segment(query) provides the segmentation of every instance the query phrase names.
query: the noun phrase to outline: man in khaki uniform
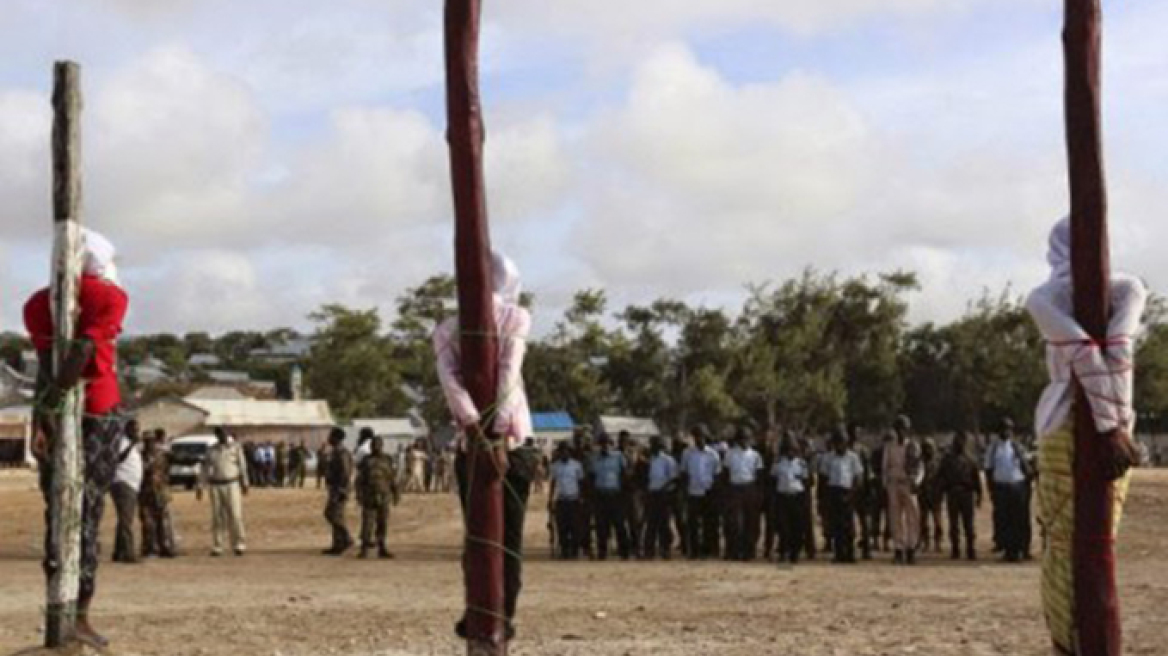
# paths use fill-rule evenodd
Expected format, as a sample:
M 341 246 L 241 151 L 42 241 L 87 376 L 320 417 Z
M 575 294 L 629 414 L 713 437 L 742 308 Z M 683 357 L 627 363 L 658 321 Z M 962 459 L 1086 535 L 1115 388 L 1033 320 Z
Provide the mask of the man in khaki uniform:
M 224 531 L 229 531 L 234 552 L 238 556 L 242 556 L 246 550 L 241 495 L 246 495 L 250 487 L 245 457 L 238 443 L 231 440 L 224 429 L 220 427 L 214 430 L 218 443 L 210 448 L 206 458 L 202 464 L 196 498 L 201 501 L 204 488 L 209 486 L 212 515 L 212 546 L 211 555 L 217 557 L 222 554 L 223 537 Z

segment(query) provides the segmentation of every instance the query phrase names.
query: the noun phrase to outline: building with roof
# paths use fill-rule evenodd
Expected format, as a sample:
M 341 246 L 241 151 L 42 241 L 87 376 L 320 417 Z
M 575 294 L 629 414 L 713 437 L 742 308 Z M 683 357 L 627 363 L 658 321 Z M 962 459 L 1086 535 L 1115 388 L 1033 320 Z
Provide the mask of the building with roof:
M 32 407 L 27 405 L 0 408 L 0 468 L 7 468 L 32 466 L 34 462 L 31 451 L 32 429 Z
M 412 417 L 396 418 L 354 419 L 346 428 L 346 447 L 356 450 L 359 433 L 366 428 L 371 429 L 377 437 L 381 437 L 384 442 L 386 452 L 395 453 L 398 448 L 411 445 L 418 439 L 428 438 L 429 434 L 427 426 L 422 422 Z
M 546 451 L 552 449 L 559 441 L 570 440 L 576 427 L 576 423 L 569 413 L 565 411 L 556 411 L 554 412 L 533 412 L 531 416 L 536 446 Z
M 211 433 L 215 427 L 223 426 L 240 441 L 305 443 L 314 448 L 326 440 L 329 430 L 334 426 L 332 414 L 327 402 L 318 400 L 290 401 L 263 400 L 248 398 L 203 398 L 189 396 L 185 398 L 164 398 L 141 408 L 138 413 L 138 420 L 144 431 L 162 427 L 170 436 L 179 436 Z
M 594 427 L 596 435 L 607 434 L 615 441 L 621 431 L 627 431 L 636 442 L 647 445 L 651 438 L 662 435 L 654 420 L 646 418 L 611 416 L 601 416 L 596 421 Z

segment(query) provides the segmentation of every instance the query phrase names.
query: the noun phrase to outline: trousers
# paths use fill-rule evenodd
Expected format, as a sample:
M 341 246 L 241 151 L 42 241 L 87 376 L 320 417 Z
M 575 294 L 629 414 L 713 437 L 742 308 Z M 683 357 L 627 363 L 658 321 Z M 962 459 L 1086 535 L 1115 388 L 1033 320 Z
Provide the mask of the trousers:
M 123 422 L 112 414 L 104 417 L 84 419 L 82 427 L 83 472 L 84 482 L 81 522 L 81 544 L 78 600 L 84 602 L 91 600 L 96 592 L 96 580 L 100 548 L 100 526 L 104 514 L 105 496 L 109 491 L 117 466 L 117 445 L 122 434 Z M 39 482 L 45 502 L 45 549 L 43 567 L 46 576 L 51 578 L 59 568 L 59 545 L 53 530 L 52 488 L 55 481 L 53 465 L 50 461 L 41 463 Z
M 127 483 L 115 482 L 111 488 L 111 496 L 113 500 L 117 519 L 115 534 L 115 543 L 113 558 L 114 562 L 127 562 L 136 560 L 134 534 L 134 520 L 137 513 L 138 497 L 138 492 Z
M 669 558 L 671 554 L 673 539 L 671 524 L 671 505 L 674 493 L 663 490 L 649 493 L 647 503 L 647 516 L 643 554 L 647 557 L 652 558 L 659 554 L 665 558 Z
M 522 587 L 522 566 L 523 536 L 526 510 L 535 463 L 530 461 L 531 455 L 519 450 L 512 450 L 508 455 L 509 467 L 504 479 L 503 501 L 504 521 L 504 609 L 507 620 L 511 621 L 515 617 L 519 597 Z M 469 492 L 468 461 L 466 454 L 460 451 L 455 462 L 455 471 L 460 500 L 465 517 Z
M 920 515 L 916 497 L 910 484 L 906 482 L 890 482 L 887 487 L 889 499 L 889 518 L 892 528 L 893 540 L 897 550 L 914 550 L 918 547 L 920 536 Z
M 246 551 L 246 541 L 242 504 L 242 498 L 240 484 L 236 482 L 227 484 L 214 484 L 210 486 L 210 500 L 212 515 L 212 553 L 222 553 L 225 535 L 229 535 L 232 548 L 237 551 Z

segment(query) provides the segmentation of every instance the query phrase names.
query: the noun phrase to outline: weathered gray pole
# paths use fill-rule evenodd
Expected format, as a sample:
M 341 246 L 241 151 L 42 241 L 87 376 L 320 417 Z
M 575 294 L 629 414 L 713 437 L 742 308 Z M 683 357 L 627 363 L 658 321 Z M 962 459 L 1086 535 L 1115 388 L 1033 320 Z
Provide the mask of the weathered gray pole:
M 54 243 L 51 274 L 51 298 L 54 317 L 54 376 L 59 375 L 73 338 L 77 318 L 80 277 L 81 159 L 81 115 L 80 66 L 68 61 L 55 63 L 53 98 L 54 120 L 52 136 Z M 81 443 L 81 426 L 84 386 L 79 385 L 63 395 L 59 407 L 47 409 L 55 416 L 57 425 L 51 452 L 53 473 L 50 506 L 50 526 L 56 553 L 45 555 L 57 564 L 48 582 L 45 643 L 50 648 L 59 647 L 72 637 L 79 587 L 81 524 L 84 479 Z

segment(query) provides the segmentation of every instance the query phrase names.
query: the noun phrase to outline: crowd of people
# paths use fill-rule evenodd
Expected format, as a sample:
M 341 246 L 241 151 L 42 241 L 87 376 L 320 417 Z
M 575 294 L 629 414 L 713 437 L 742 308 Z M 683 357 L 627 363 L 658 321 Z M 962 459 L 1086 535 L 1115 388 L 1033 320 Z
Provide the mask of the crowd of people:
M 771 430 L 761 435 L 745 425 L 726 437 L 716 437 L 701 424 L 691 429 L 686 439 L 654 438 L 644 447 L 623 432 L 614 444 L 610 436 L 577 431 L 573 439 L 558 444 L 545 471 L 549 481 L 549 528 L 557 557 L 607 559 L 613 546 L 621 559 L 672 559 L 675 550 L 688 559 L 769 560 L 790 564 L 817 557 L 821 550 L 841 565 L 871 559 L 879 552 L 889 552 L 895 564 L 914 565 L 922 553 L 945 551 L 946 542 L 951 559 L 979 559 L 974 518 L 988 492 L 993 508 L 993 551 L 1011 563 L 1031 558 L 1031 498 L 1037 468 L 1029 451 L 1015 438 L 1013 424 L 1007 419 L 989 445 L 971 445 L 967 436 L 959 432 L 942 451 L 933 439 L 917 440 L 907 417 L 900 417 L 880 440 L 872 443 L 857 425 L 838 429 L 820 441 Z

